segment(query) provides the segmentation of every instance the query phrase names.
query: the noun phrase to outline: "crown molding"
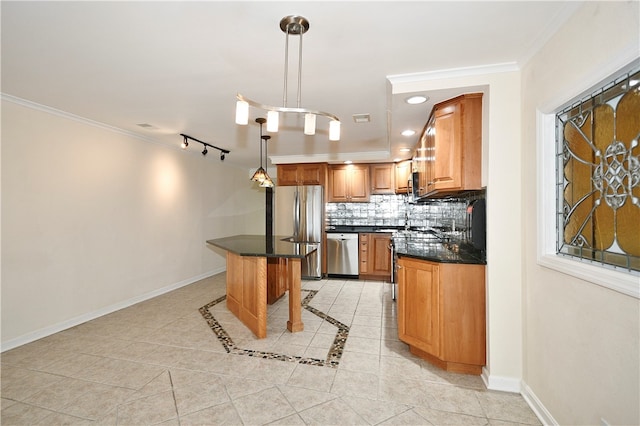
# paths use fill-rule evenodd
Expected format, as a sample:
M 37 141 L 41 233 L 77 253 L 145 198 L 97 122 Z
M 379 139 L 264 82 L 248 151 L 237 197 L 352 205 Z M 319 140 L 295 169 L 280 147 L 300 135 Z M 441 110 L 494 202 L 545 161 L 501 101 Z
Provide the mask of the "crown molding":
M 390 75 L 386 77 L 392 86 L 409 83 L 446 79 L 472 76 L 520 71 L 520 68 L 516 62 L 501 63 L 477 66 L 456 68 L 423 72 L 403 74 Z
M 144 141 L 165 146 L 167 145 L 155 139 L 133 132 L 77 115 L 61 110 L 45 105 L 4 93 L 0 92 L 0 100 L 10 102 L 30 109 L 39 111 L 74 121 L 79 123 L 98 128 L 116 133 Z

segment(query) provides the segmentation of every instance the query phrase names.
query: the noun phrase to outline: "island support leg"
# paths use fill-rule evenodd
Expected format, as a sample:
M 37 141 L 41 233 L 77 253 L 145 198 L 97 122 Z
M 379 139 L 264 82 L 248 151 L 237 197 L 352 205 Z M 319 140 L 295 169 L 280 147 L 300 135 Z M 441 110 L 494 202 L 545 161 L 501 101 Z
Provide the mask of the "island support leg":
M 289 304 L 289 319 L 287 323 L 287 329 L 291 332 L 296 332 L 304 330 L 304 325 L 301 319 L 301 259 L 295 258 L 289 258 L 288 261 L 289 265 L 288 270 Z

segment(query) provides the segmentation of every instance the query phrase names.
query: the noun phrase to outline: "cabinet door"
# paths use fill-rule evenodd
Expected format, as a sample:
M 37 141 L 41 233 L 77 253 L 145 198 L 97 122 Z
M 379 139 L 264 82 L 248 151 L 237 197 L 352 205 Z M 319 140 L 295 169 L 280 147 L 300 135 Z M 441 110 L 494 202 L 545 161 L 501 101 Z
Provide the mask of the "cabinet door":
M 439 324 L 439 267 L 435 263 L 420 261 L 416 261 L 406 258 L 400 258 L 398 262 L 398 328 L 399 338 L 410 345 L 429 353 L 438 356 L 440 347 Z
M 409 187 L 409 180 L 411 176 L 412 169 L 411 161 L 409 160 L 408 160 L 397 163 L 395 166 L 395 192 L 399 194 L 407 194 Z
M 329 202 L 365 202 L 369 201 L 369 165 L 355 164 L 345 166 L 334 166 L 329 169 L 329 193 L 327 198 Z
M 377 234 L 370 234 L 369 245 L 369 255 L 370 273 L 376 275 L 387 278 L 390 278 L 391 268 L 392 263 L 391 258 L 391 251 L 390 247 L 391 241 L 391 234 L 375 233 Z
M 455 103 L 435 110 L 435 160 L 433 163 L 433 190 L 448 189 L 462 189 L 461 174 L 462 161 L 461 138 L 461 116 L 459 103 Z
M 413 163 L 418 174 L 418 182 L 417 195 L 421 197 L 427 194 L 430 190 L 432 179 L 433 164 L 435 157 L 433 152 L 434 148 L 434 116 L 431 115 L 425 127 L 418 143 Z
M 278 186 L 293 186 L 298 185 L 298 164 L 287 164 L 285 165 L 277 165 L 277 175 L 278 179 L 277 182 Z
M 369 165 L 350 165 L 349 182 L 349 200 L 353 202 L 365 202 L 369 201 Z
M 364 275 L 369 274 L 370 270 L 369 266 L 370 264 L 369 258 L 370 258 L 369 252 L 370 248 L 369 246 L 370 238 L 370 234 L 366 233 L 360 233 L 359 236 L 359 274 Z
M 442 281 L 440 290 L 441 304 L 441 336 L 442 346 L 440 350 L 440 356 L 444 361 L 481 366 L 486 365 L 486 308 L 485 285 L 485 265 L 465 265 L 447 264 L 441 266 L 440 276 Z
M 348 179 L 348 169 L 340 167 L 342 168 L 331 168 L 329 172 L 329 181 L 328 202 L 344 202 L 349 201 L 349 194 L 347 185 Z
M 482 93 L 464 94 L 435 106 L 421 139 L 421 146 L 426 152 L 426 163 L 425 178 L 426 188 L 425 192 L 419 192 L 420 196 L 443 196 L 464 190 L 478 190 L 482 188 L 481 180 L 482 162 Z
M 395 194 L 395 182 L 394 163 L 382 163 L 380 164 L 370 164 L 371 194 Z
M 325 185 L 326 164 L 300 164 L 298 170 L 298 178 L 301 184 L 306 185 Z

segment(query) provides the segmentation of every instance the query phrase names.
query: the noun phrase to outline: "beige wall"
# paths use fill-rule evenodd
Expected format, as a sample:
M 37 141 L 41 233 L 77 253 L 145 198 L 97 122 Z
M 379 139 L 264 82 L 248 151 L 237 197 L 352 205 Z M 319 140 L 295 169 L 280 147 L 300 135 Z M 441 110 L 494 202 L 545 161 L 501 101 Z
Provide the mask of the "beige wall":
M 601 424 L 601 418 L 612 424 L 640 424 L 640 308 L 638 299 L 538 265 L 537 260 L 539 249 L 537 241 L 544 231 L 538 224 L 538 198 L 554 188 L 541 188 L 536 172 L 537 162 L 536 115 L 538 111 L 548 114 L 626 64 L 640 53 L 640 11 L 637 2 L 586 2 L 548 43 L 527 63 L 522 72 L 523 171 L 524 219 L 524 381 L 533 399 L 545 410 L 550 422 L 562 424 Z
M 2 350 L 18 345 L 114 309 L 185 284 L 224 269 L 224 254 L 207 247 L 204 240 L 237 233 L 264 231 L 264 192 L 249 184 L 247 170 L 233 167 L 227 162 L 221 163 L 217 155 L 208 157 L 136 138 L 129 134 L 11 101 L 2 101 Z

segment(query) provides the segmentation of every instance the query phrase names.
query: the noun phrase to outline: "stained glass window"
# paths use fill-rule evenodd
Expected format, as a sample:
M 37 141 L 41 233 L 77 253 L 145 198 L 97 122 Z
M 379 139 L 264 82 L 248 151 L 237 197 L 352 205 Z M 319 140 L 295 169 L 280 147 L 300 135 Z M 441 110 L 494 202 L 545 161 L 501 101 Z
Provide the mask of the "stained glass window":
M 636 69 L 614 79 L 608 84 L 593 93 L 587 95 L 556 114 L 556 193 L 557 253 L 612 268 L 640 275 L 640 70 Z

